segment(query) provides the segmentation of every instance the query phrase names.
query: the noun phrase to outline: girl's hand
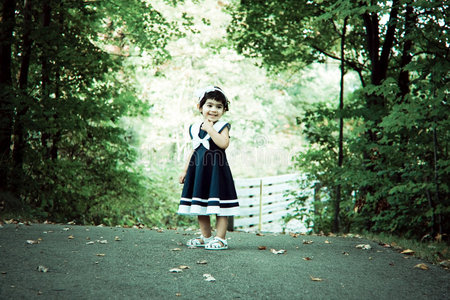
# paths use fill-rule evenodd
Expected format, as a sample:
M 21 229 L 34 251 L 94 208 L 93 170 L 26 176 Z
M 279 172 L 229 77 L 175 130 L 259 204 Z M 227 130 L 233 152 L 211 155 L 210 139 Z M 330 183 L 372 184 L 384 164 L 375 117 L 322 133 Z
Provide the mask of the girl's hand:
M 184 173 L 180 174 L 179 179 L 179 183 L 182 184 L 185 182 L 186 172 L 182 172 Z
M 214 123 L 213 122 L 209 120 L 205 120 L 202 124 L 201 129 L 209 133 L 209 132 L 214 129 L 213 128 Z

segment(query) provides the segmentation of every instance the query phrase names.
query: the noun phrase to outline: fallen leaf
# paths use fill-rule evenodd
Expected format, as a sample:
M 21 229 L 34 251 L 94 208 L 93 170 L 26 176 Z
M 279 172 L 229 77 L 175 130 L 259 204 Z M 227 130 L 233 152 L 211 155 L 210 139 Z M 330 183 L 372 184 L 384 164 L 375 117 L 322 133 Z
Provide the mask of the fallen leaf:
M 62 231 L 67 231 L 71 229 L 72 228 L 66 227 L 62 229 L 64 230 Z
M 268 248 L 265 246 L 258 246 L 258 250 L 265 250 Z
M 103 257 L 106 255 L 103 253 L 99 253 L 97 254 L 96 255 L 96 256 Z
M 183 294 L 179 293 L 174 294 L 178 297 L 179 297 Z
M 174 273 L 180 273 L 183 271 L 181 269 L 177 268 L 173 268 L 169 270 L 169 272 Z
M 331 244 L 331 242 L 327 240 L 326 239 L 324 243 L 329 244 Z
M 2 275 L 6 275 L 8 273 L 6 271 L 2 271 L 1 273 Z
M 311 280 L 314 281 L 323 281 L 323 279 L 322 278 L 314 277 L 310 275 Z
M 370 248 L 372 247 L 368 244 L 361 244 L 354 246 L 359 249 L 368 250 L 372 249 Z
M 348 257 L 349 253 L 344 251 L 342 253 L 343 255 L 347 255 Z
M 49 268 L 42 265 L 39 265 L 37 268 L 38 271 L 41 272 L 45 273 L 49 271 Z
M 39 244 L 39 240 L 27 240 L 26 243 L 29 244 Z
M 94 241 L 90 241 L 86 243 L 86 245 L 90 245 L 94 244 Z
M 300 235 L 297 233 L 290 233 L 290 236 L 294 238 L 296 238 Z
M 181 251 L 181 248 L 174 248 L 172 249 L 170 250 L 172 251 Z
M 71 221 L 66 224 L 70 225 L 75 225 L 76 224 L 75 221 Z
M 70 235 L 69 234 L 68 239 L 74 239 L 74 236 L 72 235 Z
M 446 260 L 441 262 L 438 264 L 445 268 L 450 268 L 450 260 Z
M 415 253 L 416 252 L 410 249 L 405 249 L 407 250 L 404 250 L 400 253 L 402 254 L 411 255 Z
M 424 270 L 428 270 L 429 268 L 426 264 L 422 263 L 415 265 L 414 268 L 418 268 Z
M 443 235 L 439 233 L 435 236 L 435 240 L 438 242 L 442 242 L 442 239 Z
M 97 240 L 98 243 L 103 244 L 107 244 L 108 243 L 107 240 Z
M 205 279 L 205 281 L 211 282 L 215 282 L 216 279 L 210 274 L 203 274 L 203 276 Z
M 311 244 L 314 242 L 311 240 L 303 240 L 303 244 Z
M 381 243 L 380 245 L 386 248 L 390 248 L 392 246 L 390 245 L 385 243 Z
M 114 240 L 116 241 L 120 241 L 122 240 L 118 237 L 120 236 L 115 236 Z
M 308 261 L 313 260 L 309 257 L 303 257 L 303 260 Z
M 270 249 L 270 251 L 274 254 L 283 254 L 287 253 L 287 250 L 282 249 L 278 250 L 274 249 Z
M 264 236 L 264 234 L 258 232 L 257 234 L 256 232 L 256 236 Z
M 180 269 L 184 270 L 185 269 L 190 269 L 190 267 L 185 265 L 180 265 L 179 268 Z
M 197 264 L 207 264 L 207 261 L 205 260 L 200 260 L 202 261 L 197 261 Z

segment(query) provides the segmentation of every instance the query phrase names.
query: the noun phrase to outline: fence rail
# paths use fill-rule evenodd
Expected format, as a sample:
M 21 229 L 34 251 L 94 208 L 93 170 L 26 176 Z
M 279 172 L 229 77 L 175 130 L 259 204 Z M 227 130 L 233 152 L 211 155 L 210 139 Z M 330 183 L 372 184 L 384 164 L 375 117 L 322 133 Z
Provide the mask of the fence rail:
M 259 178 L 235 179 L 235 183 L 240 205 L 240 215 L 234 218 L 234 229 L 248 231 L 281 231 L 279 230 L 274 230 L 274 226 L 281 229 L 282 218 L 288 214 L 293 212 L 294 208 L 288 206 L 294 201 L 299 188 L 298 185 L 299 174 L 287 174 L 284 175 Z

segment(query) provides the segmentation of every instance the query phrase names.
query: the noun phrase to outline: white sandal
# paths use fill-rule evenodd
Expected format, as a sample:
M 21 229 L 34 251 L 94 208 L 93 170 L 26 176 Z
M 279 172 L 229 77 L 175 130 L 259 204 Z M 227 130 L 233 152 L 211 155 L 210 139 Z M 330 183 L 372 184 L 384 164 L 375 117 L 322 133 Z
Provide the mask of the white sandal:
M 202 235 L 199 235 L 201 236 L 193 239 L 191 239 L 186 242 L 186 246 L 191 247 L 203 247 L 214 239 L 212 236 L 208 238 L 207 238 Z
M 227 241 L 228 240 L 217 237 L 214 237 L 213 240 L 206 244 L 205 247 L 206 250 L 224 250 L 228 249 L 228 246 Z

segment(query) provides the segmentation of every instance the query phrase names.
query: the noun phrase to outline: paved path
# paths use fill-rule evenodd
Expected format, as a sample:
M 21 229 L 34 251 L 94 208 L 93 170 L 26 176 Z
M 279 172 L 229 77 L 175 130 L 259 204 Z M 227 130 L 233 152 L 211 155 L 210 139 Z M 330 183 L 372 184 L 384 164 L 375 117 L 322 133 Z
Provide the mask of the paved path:
M 426 263 L 429 269 L 425 271 L 414 266 L 424 262 L 413 257 L 406 258 L 396 251 L 362 239 L 337 237 L 273 235 L 258 236 L 254 234 L 235 232 L 228 234 L 230 249 L 226 251 L 207 251 L 203 249 L 190 249 L 182 245 L 185 240 L 194 236 L 193 232 L 169 230 L 130 229 L 86 226 L 34 224 L 30 226 L 18 226 L 10 224 L 0 227 L 0 299 L 213 299 L 450 299 L 450 272 L 439 267 Z M 190 267 L 177 274 L 168 271 L 181 265 Z M 202 274 L 211 274 L 217 281 L 206 282 Z M 371 250 L 356 249 L 357 244 L 370 244 Z M 286 254 L 273 254 L 270 249 L 287 250 Z M 40 265 L 48 268 L 48 272 L 41 272 L 37 269 Z M 27 240 L 40 241 L 36 244 L 27 244 Z M 258 246 L 264 246 L 267 250 L 258 250 Z M 314 281 L 310 278 L 319 278 L 323 281 Z M 206 264 L 196 263 L 205 260 Z

